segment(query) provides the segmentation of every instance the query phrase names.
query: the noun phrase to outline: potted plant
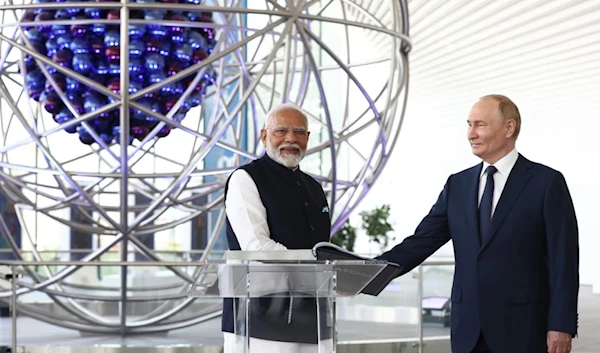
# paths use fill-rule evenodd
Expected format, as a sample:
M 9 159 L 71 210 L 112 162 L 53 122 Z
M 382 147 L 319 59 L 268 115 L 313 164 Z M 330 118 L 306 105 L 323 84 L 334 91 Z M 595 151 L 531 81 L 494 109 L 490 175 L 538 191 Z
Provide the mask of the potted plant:
M 370 211 L 363 211 L 359 214 L 362 218 L 362 227 L 366 232 L 366 233 L 369 238 L 369 243 L 377 243 L 382 251 L 386 249 L 390 240 L 395 240 L 395 237 L 388 235 L 388 232 L 393 231 L 393 227 L 388 220 L 390 213 L 390 205 L 385 204 Z

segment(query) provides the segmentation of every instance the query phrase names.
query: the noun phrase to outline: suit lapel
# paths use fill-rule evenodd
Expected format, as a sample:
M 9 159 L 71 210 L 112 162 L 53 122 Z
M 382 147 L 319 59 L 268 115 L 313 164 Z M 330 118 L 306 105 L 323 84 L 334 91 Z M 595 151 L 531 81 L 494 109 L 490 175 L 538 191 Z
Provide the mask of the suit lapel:
M 467 189 L 466 200 L 466 209 L 468 217 L 470 232 L 474 237 L 473 242 L 476 246 L 478 250 L 481 248 L 479 232 L 478 201 L 479 195 L 479 180 L 483 163 L 478 164 L 480 165 L 475 166 L 472 170 L 466 185 Z
M 482 251 L 495 235 L 498 229 L 504 220 L 526 184 L 531 176 L 528 170 L 531 164 L 530 162 L 520 155 L 508 178 L 493 215 L 491 227 L 491 234 L 481 248 Z

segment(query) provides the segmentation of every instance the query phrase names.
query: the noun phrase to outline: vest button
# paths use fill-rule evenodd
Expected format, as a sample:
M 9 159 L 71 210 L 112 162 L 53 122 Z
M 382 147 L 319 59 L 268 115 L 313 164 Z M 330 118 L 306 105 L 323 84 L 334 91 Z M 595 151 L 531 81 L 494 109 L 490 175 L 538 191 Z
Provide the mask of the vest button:
M 311 225 L 310 228 L 313 232 L 315 229 L 313 225 Z
M 298 186 L 302 186 L 301 185 L 300 181 L 298 181 L 296 182 Z
M 484 261 L 484 257 L 483 256 L 479 256 L 478 259 L 479 262 L 483 262 Z
M 308 207 L 309 206 L 308 202 L 304 202 L 305 207 Z

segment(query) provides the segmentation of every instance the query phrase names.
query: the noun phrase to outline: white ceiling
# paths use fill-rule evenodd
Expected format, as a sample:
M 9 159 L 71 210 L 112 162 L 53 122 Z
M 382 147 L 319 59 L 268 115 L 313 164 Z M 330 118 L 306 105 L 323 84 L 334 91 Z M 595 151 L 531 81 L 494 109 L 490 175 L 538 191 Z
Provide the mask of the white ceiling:
M 455 109 L 453 105 L 461 96 L 473 100 L 472 92 L 484 91 L 492 88 L 498 91 L 510 90 L 514 94 L 524 94 L 530 99 L 549 96 L 570 101 L 577 101 L 582 95 L 589 96 L 600 89 L 600 2 L 592 0 L 581 1 L 547 0 L 480 1 L 414 0 L 409 2 L 412 41 L 414 45 L 410 58 L 411 68 L 411 96 L 439 100 L 446 108 Z
M 449 175 L 479 162 L 471 153 L 466 138 L 466 118 L 472 106 L 480 96 L 492 93 L 506 94 L 519 106 L 524 124 L 516 148 L 530 159 L 560 170 L 565 176 L 573 197 L 580 225 L 583 278 L 588 284 L 593 280 L 596 254 L 592 251 L 600 246 L 597 235 L 600 228 L 596 199 L 600 197 L 597 174 L 592 173 L 600 152 L 600 1 L 554 0 L 409 0 L 410 30 L 413 46 L 409 57 L 410 75 L 407 110 L 398 143 L 384 172 L 358 211 L 386 203 L 391 204 L 392 220 L 398 240 L 412 234 L 416 226 L 431 208 Z M 451 254 L 451 249 L 446 247 L 446 253 Z M 597 279 L 600 287 L 600 273 Z

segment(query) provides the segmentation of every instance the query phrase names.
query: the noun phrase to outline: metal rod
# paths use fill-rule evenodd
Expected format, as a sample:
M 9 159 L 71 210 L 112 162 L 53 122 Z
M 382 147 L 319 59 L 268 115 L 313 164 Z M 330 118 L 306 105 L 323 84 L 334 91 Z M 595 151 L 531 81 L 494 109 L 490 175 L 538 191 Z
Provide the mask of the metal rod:
M 15 270 L 14 266 L 10 266 L 10 271 L 12 275 L 11 286 L 12 295 L 11 298 L 11 324 L 12 322 L 11 340 L 12 352 L 17 352 L 17 295 L 16 291 L 17 279 L 17 274 Z
M 121 21 L 120 28 L 120 91 L 121 96 L 120 117 L 120 169 L 121 173 L 120 202 L 120 224 L 123 237 L 120 246 L 120 258 L 121 262 L 127 263 L 128 257 L 128 246 L 130 231 L 128 228 L 128 159 L 128 150 L 130 135 L 129 102 L 129 13 L 128 0 L 121 0 L 122 8 L 121 6 L 120 17 Z M 120 322 L 121 336 L 125 337 L 127 330 L 127 265 L 121 266 L 121 295 Z
M 423 353 L 423 308 L 422 304 L 423 294 L 423 267 L 419 265 L 418 270 L 418 282 L 417 293 L 418 293 L 417 297 L 418 303 L 417 302 L 418 312 L 418 324 L 417 328 L 418 340 L 418 353 Z

